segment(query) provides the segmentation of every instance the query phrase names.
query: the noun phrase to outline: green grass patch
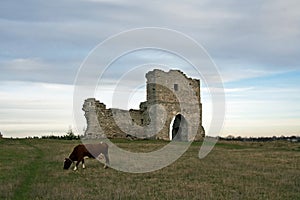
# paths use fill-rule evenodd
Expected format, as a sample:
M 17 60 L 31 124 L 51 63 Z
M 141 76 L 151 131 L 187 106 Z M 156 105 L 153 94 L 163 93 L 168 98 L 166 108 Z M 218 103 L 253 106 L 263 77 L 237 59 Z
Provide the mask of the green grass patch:
M 248 146 L 234 143 L 230 143 L 226 142 L 227 143 L 221 142 L 219 142 L 215 145 L 218 147 L 220 147 L 228 149 L 245 149 L 250 147 Z
M 121 172 L 111 169 L 102 169 L 103 165 L 92 159 L 86 159 L 86 170 L 80 167 L 78 171 L 63 170 L 63 159 L 69 155 L 75 145 L 81 141 L 45 140 L 36 139 L 28 140 L 21 140 L 1 139 L 0 144 L 0 199 L 300 199 L 300 162 L 299 143 L 271 143 L 227 142 L 219 141 L 205 159 L 198 159 L 198 152 L 202 142 L 194 142 L 183 156 L 169 166 L 157 171 L 141 174 L 133 174 Z M 144 141 L 112 140 L 120 147 L 137 152 L 151 151 L 160 148 L 169 142 L 148 140 Z

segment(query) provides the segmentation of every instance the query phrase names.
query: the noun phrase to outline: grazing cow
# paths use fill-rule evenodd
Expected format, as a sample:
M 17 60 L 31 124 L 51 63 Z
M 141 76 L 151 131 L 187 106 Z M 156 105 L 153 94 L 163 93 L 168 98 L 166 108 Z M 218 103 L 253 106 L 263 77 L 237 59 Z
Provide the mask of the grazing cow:
M 70 158 L 65 158 L 64 163 L 64 169 L 69 169 L 72 163 L 73 163 L 76 161 L 77 161 L 75 166 L 73 170 L 77 170 L 79 163 L 82 162 L 82 167 L 85 168 L 84 161 L 84 157 L 94 158 L 98 158 L 100 156 L 104 156 L 105 160 L 105 163 L 104 168 L 106 168 L 109 164 L 108 149 L 108 145 L 105 143 L 101 143 L 103 142 L 96 144 L 84 144 L 86 145 L 81 144 L 77 145 L 73 150 L 69 157 Z

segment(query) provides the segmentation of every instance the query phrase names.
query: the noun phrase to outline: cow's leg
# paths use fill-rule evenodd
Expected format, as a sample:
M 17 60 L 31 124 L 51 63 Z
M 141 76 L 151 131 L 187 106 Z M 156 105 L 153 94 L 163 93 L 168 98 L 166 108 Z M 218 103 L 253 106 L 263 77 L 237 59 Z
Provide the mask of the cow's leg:
M 84 158 L 82 160 L 82 168 L 85 169 Z
M 80 161 L 78 160 L 75 165 L 74 170 L 75 172 L 78 168 L 78 164 L 79 166 Z
M 78 168 L 79 163 L 82 161 L 83 157 L 79 157 L 77 162 L 76 163 L 75 168 L 74 166 L 74 170 L 75 172 Z
M 79 162 L 77 162 L 73 170 L 76 171 L 77 169 L 77 163 Z
M 104 169 L 105 167 L 106 169 L 108 165 L 109 167 L 110 162 L 109 164 L 109 158 L 108 153 L 104 153 L 105 161 Z

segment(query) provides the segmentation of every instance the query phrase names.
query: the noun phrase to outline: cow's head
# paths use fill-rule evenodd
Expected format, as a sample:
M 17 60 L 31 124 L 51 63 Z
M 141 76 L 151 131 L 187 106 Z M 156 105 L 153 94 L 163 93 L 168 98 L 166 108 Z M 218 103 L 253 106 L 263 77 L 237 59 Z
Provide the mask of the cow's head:
M 73 162 L 70 158 L 65 158 L 64 163 L 64 165 L 63 169 L 67 169 L 66 170 L 70 168 L 70 167 Z

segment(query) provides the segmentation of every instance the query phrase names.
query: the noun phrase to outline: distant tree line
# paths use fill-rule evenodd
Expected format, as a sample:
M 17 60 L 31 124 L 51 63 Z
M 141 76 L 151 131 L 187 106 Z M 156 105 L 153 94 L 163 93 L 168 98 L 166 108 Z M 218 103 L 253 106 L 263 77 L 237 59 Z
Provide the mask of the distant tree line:
M 72 136 L 64 135 L 62 136 L 50 135 L 48 136 L 42 136 L 41 139 L 53 139 L 68 140 L 80 140 L 80 136 L 76 135 Z
M 223 137 L 219 137 L 217 138 L 221 140 L 234 141 L 245 141 L 260 142 L 277 141 L 285 141 L 296 142 L 300 142 L 300 136 L 284 136 L 276 137 L 278 136 L 268 137 L 243 137 L 239 136 L 235 137 L 230 135 L 231 136 Z
M 81 136 L 79 135 L 75 135 L 72 129 L 69 129 L 67 133 L 65 135 L 61 136 L 50 135 L 48 136 L 43 136 L 40 138 L 45 139 L 53 139 L 68 140 L 80 140 Z

